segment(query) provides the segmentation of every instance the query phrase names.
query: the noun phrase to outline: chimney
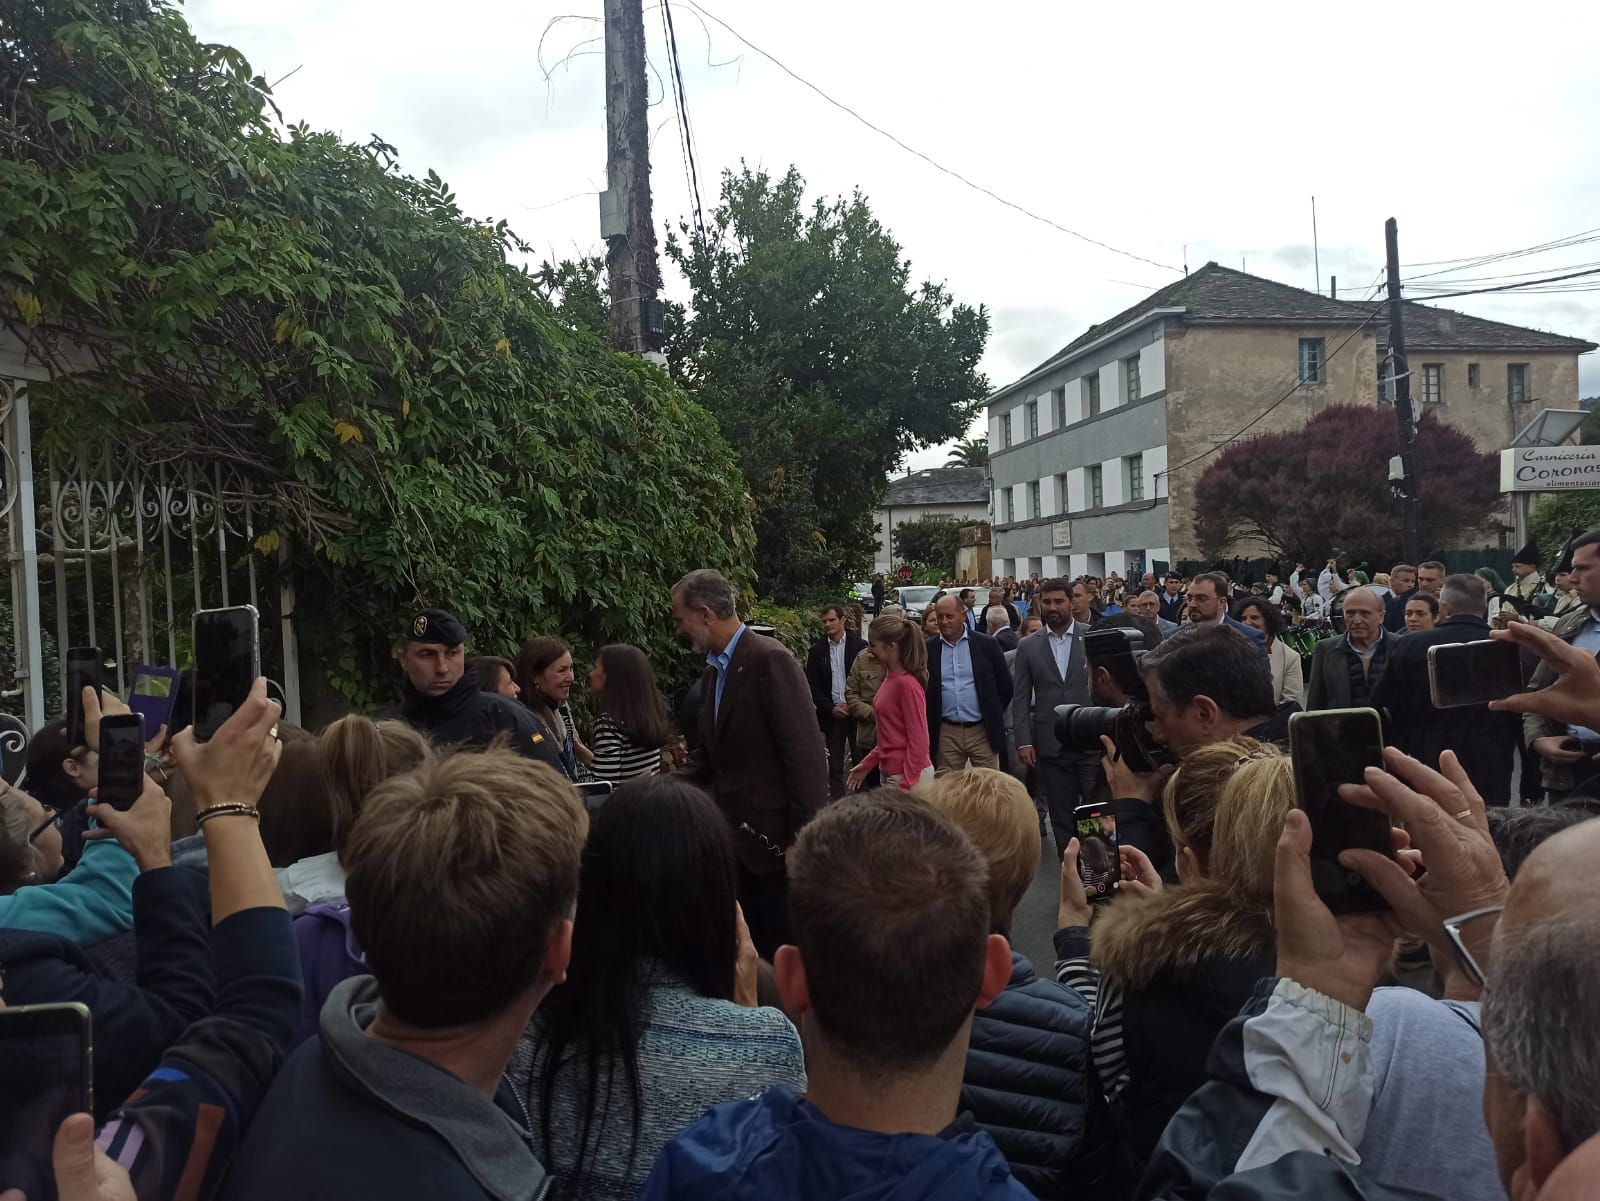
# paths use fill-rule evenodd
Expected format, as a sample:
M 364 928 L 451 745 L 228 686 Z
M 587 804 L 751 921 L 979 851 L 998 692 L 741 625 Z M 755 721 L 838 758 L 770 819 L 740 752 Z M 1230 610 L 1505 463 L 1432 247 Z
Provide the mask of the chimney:
M 1330 299 L 1337 300 L 1337 275 L 1330 275 Z

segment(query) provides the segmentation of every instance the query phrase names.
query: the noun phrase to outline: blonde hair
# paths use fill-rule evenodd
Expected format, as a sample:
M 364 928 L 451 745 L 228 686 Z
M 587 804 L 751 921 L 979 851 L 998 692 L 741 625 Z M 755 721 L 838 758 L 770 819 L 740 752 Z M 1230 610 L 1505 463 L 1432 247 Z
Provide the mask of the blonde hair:
M 500 1012 L 537 980 L 551 939 L 573 911 L 588 820 L 576 789 L 554 769 L 501 748 L 483 752 L 431 757 L 413 771 L 387 779 L 369 795 L 343 856 L 354 933 L 362 946 L 386 1008 L 403 1021 L 428 1029 L 469 1024 Z
M 403 721 L 378 721 L 352 714 L 329 724 L 318 737 L 317 757 L 326 787 L 332 824 L 332 844 L 341 861 L 366 797 L 380 784 L 391 777 L 416 768 L 432 754 L 423 736 Z
M 915 790 L 960 827 L 970 838 L 987 864 L 991 925 L 996 932 L 1008 933 L 1016 907 L 1028 890 L 1039 869 L 1041 836 L 1037 811 L 1024 786 L 1013 776 L 993 769 L 973 768 L 951 773 Z
M 1287 811 L 1295 805 L 1291 759 L 1272 744 L 1241 736 L 1199 748 L 1188 755 L 1167 785 L 1163 797 L 1163 811 L 1174 848 L 1189 847 L 1207 876 L 1224 881 L 1256 898 L 1271 898 L 1275 849 Z

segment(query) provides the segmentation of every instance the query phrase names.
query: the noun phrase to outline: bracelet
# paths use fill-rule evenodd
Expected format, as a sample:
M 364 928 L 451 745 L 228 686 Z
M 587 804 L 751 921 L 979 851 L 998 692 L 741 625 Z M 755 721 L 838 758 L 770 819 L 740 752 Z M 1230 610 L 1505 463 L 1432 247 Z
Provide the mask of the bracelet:
M 259 824 L 260 814 L 258 809 L 255 805 L 244 803 L 234 802 L 214 805 L 198 812 L 196 816 L 197 825 L 203 825 L 209 818 L 225 815 L 236 815 L 253 817 Z

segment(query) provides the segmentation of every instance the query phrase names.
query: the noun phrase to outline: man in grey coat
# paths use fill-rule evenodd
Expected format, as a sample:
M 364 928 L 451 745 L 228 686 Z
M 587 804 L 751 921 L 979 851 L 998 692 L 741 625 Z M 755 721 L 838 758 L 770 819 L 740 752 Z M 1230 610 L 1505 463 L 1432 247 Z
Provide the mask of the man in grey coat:
M 1100 751 L 1078 752 L 1062 746 L 1055 735 L 1056 706 L 1090 703 L 1084 636 L 1089 632 L 1087 624 L 1073 620 L 1068 581 L 1054 578 L 1041 584 L 1037 603 L 1046 628 L 1019 643 L 1012 665 L 1014 687 L 1011 705 L 1011 728 L 1022 764 L 1035 767 L 1045 796 L 1058 858 L 1073 835 L 1073 809 L 1095 798 L 1100 776 Z

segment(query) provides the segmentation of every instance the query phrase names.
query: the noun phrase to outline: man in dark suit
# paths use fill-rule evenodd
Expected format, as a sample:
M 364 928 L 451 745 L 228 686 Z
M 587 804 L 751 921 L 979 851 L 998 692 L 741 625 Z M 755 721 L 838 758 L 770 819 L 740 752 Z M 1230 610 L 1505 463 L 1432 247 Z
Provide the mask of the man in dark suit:
M 857 656 L 867 646 L 863 639 L 846 629 L 843 605 L 831 602 L 820 611 L 825 636 L 812 644 L 808 654 L 805 673 L 820 729 L 823 734 L 828 756 L 829 787 L 832 798 L 837 799 L 844 794 L 846 748 L 851 745 L 852 722 L 846 704 L 845 689 L 848 673 Z
M 1401 750 L 1437 770 L 1441 751 L 1453 749 L 1484 800 L 1491 805 L 1509 804 L 1512 768 L 1520 737 L 1519 723 L 1514 714 L 1489 711 L 1487 704 L 1441 710 L 1432 706 L 1428 668 L 1428 650 L 1434 646 L 1488 640 L 1487 584 L 1476 575 L 1460 574 L 1447 577 L 1439 598 L 1441 620 L 1434 629 L 1413 631 L 1398 640 L 1369 702 L 1387 715 L 1388 740 Z
M 1416 567 L 1405 562 L 1393 566 L 1389 572 L 1391 595 L 1385 599 L 1385 612 L 1384 627 L 1393 633 L 1400 634 L 1406 633 L 1405 614 L 1406 604 L 1418 594 Z
M 990 635 L 968 629 L 962 604 L 955 596 L 944 596 L 937 601 L 934 609 L 940 634 L 927 640 L 929 681 L 926 688 L 931 748 L 935 766 L 940 775 L 969 766 L 998 768 L 1006 737 L 1005 715 L 1014 690 L 1002 649 Z
M 1055 707 L 1062 704 L 1090 704 L 1084 637 L 1090 630 L 1073 616 L 1068 582 L 1054 578 L 1041 584 L 1038 596 L 1039 611 L 1045 622 L 1045 629 L 1021 642 L 1012 661 L 1014 692 L 1011 707 L 1011 726 L 1022 764 L 1038 768 L 1059 858 L 1073 833 L 1073 809 L 1094 798 L 1100 775 L 1100 752 L 1079 753 L 1062 746 L 1055 735 Z
M 1533 713 L 1523 717 L 1523 737 L 1540 764 L 1542 781 L 1548 800 L 1560 800 L 1578 785 L 1588 785 L 1600 768 L 1593 756 L 1600 747 L 1600 731 L 1565 725 Z M 1563 640 L 1591 653 L 1600 652 L 1600 620 L 1594 615 L 1600 611 L 1600 530 L 1590 530 L 1573 541 L 1568 548 L 1571 584 L 1580 603 L 1556 620 L 1552 633 Z M 1541 662 L 1529 682 L 1529 690 L 1542 689 L 1556 680 L 1551 668 Z
M 1305 708 L 1309 711 L 1368 706 L 1373 692 L 1385 673 L 1390 655 L 1401 639 L 1383 628 L 1383 601 L 1369 587 L 1355 587 L 1347 590 L 1341 597 L 1345 631 L 1340 637 L 1319 642 L 1314 651 Z
M 715 570 L 689 572 L 672 590 L 672 608 L 678 636 L 707 658 L 699 716 L 701 743 L 680 774 L 709 790 L 732 828 L 738 864 L 738 896 L 758 953 L 770 959 L 780 945 L 790 941 L 784 855 L 801 828 L 828 800 L 826 754 L 802 667 L 779 641 L 752 632 L 738 619 L 734 586 Z

